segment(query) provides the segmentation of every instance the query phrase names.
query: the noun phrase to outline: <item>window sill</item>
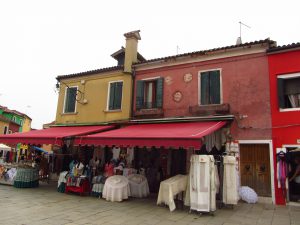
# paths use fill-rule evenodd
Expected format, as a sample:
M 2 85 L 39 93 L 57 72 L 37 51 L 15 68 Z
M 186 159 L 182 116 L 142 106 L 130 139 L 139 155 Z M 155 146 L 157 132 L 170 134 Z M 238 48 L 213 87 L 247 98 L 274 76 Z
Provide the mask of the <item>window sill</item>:
M 120 109 L 116 109 L 118 110 L 105 110 L 102 112 L 108 113 L 121 112 L 123 111 Z
M 217 104 L 203 105 L 191 106 L 189 107 L 189 111 L 192 115 L 196 116 L 207 115 L 225 115 L 229 113 L 230 111 L 230 105 L 226 103 L 222 103 L 224 104 Z
M 72 113 L 61 113 L 62 117 L 64 115 L 77 115 L 78 113 L 79 112 L 74 112 Z
M 149 109 L 140 109 L 135 111 L 134 114 L 136 116 L 149 116 L 153 115 L 162 116 L 163 114 L 163 109 L 161 108 L 151 108 Z
M 280 108 L 279 111 L 281 112 L 285 112 L 296 111 L 300 111 L 300 108 L 283 108 L 285 109 Z

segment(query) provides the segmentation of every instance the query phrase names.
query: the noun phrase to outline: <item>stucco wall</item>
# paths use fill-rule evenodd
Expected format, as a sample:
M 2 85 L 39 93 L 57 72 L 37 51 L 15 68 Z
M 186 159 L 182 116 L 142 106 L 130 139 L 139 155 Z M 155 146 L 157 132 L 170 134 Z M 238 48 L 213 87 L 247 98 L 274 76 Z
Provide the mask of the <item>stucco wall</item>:
M 76 103 L 76 112 L 72 114 L 67 114 L 63 113 L 64 102 L 66 86 L 62 83 L 60 89 L 56 118 L 56 124 L 65 124 L 67 123 L 72 124 L 87 123 L 85 124 L 108 122 L 112 121 L 125 120 L 130 117 L 131 93 L 132 84 L 132 80 L 131 75 L 120 72 L 116 72 L 112 73 L 98 74 L 67 79 L 61 80 L 69 86 L 78 86 L 79 90 L 84 93 L 84 98 L 88 102 L 85 104 Z M 121 111 L 111 112 L 107 111 L 107 101 L 109 82 L 112 81 L 123 81 L 122 106 Z M 80 81 L 84 80 L 84 84 Z
M 136 72 L 136 80 L 139 80 L 157 76 L 164 77 L 164 92 L 163 105 L 164 117 L 192 116 L 189 110 L 189 106 L 197 106 L 199 101 L 198 78 L 199 71 L 217 69 L 221 70 L 221 83 L 222 88 L 221 95 L 222 103 L 230 103 L 230 113 L 239 118 L 239 115 L 246 115 L 247 118 L 235 120 L 231 128 L 234 139 L 271 139 L 271 121 L 270 117 L 268 65 L 267 56 L 263 53 L 254 54 L 234 57 L 198 62 L 189 63 L 178 65 L 167 66 L 155 69 L 143 70 L 138 68 Z M 182 92 L 182 100 L 178 102 L 173 101 L 173 94 L 178 91 Z M 184 82 L 184 74 L 192 74 L 192 81 L 188 82 Z
M 296 51 L 292 51 L 288 52 L 269 55 L 269 62 L 270 70 L 269 68 L 270 80 L 270 88 L 272 119 L 272 124 L 273 130 L 272 130 L 274 153 L 274 162 L 276 162 L 276 148 L 281 148 L 285 145 L 296 145 L 300 146 L 300 144 L 297 144 L 297 140 L 300 140 L 300 111 L 280 112 L 279 107 L 278 101 L 277 82 L 277 76 L 285 74 L 298 73 L 300 72 L 300 50 Z M 277 188 L 277 184 L 275 190 L 276 200 L 276 204 L 285 204 L 285 200 L 282 194 L 282 191 Z M 277 164 L 274 165 L 274 170 L 277 171 Z M 276 175 L 275 177 L 275 184 L 277 183 Z

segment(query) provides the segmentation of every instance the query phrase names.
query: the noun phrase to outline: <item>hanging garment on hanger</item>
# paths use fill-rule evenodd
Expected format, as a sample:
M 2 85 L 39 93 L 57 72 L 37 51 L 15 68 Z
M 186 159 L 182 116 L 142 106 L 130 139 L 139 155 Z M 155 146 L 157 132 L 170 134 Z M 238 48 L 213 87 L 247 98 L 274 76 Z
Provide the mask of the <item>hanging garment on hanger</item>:
M 209 156 L 210 160 L 209 165 L 210 171 L 209 175 L 210 177 L 210 191 L 209 196 L 210 194 L 210 199 L 209 206 L 210 206 L 209 210 L 211 211 L 215 211 L 216 209 L 216 191 L 217 193 L 216 185 L 217 181 L 216 180 L 216 173 L 214 161 L 214 157 L 211 155 Z
M 192 210 L 200 211 L 209 212 L 210 208 L 209 204 L 210 200 L 210 179 L 209 174 L 210 170 L 209 163 L 210 161 L 209 156 L 205 155 L 192 155 L 191 160 L 190 183 L 190 205 Z
M 287 167 L 286 158 L 284 153 L 279 153 L 277 156 L 277 172 L 278 188 L 281 188 L 284 198 L 286 198 L 288 185 L 288 176 Z
M 231 204 L 236 205 L 238 200 L 237 184 L 236 175 L 236 164 L 237 162 L 235 156 L 224 156 L 223 163 L 224 163 L 224 167 L 223 186 L 223 203 L 227 204 Z

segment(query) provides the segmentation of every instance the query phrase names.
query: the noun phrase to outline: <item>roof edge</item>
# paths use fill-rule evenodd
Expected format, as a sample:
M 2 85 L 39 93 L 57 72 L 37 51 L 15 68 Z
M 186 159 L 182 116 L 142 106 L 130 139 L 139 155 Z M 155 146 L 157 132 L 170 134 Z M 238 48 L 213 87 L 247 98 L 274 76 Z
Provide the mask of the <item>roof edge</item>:
M 71 78 L 84 76 L 87 75 L 93 75 L 99 73 L 111 72 L 112 71 L 123 70 L 124 68 L 124 66 L 115 66 L 111 67 L 107 67 L 93 70 L 82 72 L 76 73 L 65 75 L 58 75 L 56 78 L 56 80 L 61 81 L 59 80 Z
M 267 50 L 267 52 L 268 54 L 280 52 L 285 51 L 292 51 L 300 49 L 300 42 L 296 42 L 298 43 L 293 43 L 285 45 L 274 47 Z
M 238 48 L 243 48 L 248 47 L 248 48 L 254 45 L 264 44 L 268 44 L 269 49 L 272 46 L 276 46 L 276 41 L 271 40 L 268 38 L 266 39 L 257 41 L 249 42 L 243 44 L 227 46 L 223 47 L 197 51 L 174 55 L 158 58 L 150 59 L 145 61 L 134 63 L 133 66 L 138 66 L 150 63 L 154 63 L 168 60 L 169 59 L 173 59 L 177 58 L 184 57 L 199 55 L 205 55 L 208 53 L 210 54 L 222 51 Z

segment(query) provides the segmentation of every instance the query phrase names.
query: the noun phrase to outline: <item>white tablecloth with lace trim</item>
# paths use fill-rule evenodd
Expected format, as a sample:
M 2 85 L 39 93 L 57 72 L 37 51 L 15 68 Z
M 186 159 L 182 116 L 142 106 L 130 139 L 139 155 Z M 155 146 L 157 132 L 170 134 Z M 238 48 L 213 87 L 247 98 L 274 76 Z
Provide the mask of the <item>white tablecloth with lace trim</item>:
M 141 198 L 146 197 L 150 194 L 149 189 L 148 182 L 145 176 L 138 174 L 132 174 L 128 176 L 128 177 L 130 188 L 131 195 L 132 197 L 136 197 Z
M 115 202 L 115 201 L 119 202 L 124 200 L 122 199 L 128 199 L 129 196 L 131 196 L 130 188 L 128 179 L 125 177 L 120 175 L 116 175 L 108 178 L 105 183 L 103 190 L 102 197 L 109 201 Z
M 161 204 L 163 203 L 169 206 L 170 211 L 171 211 L 175 210 L 176 206 L 174 201 L 174 197 L 178 194 L 182 192 L 185 192 L 187 187 L 187 182 L 188 178 L 186 175 L 182 175 L 180 174 L 175 176 L 161 182 L 157 201 L 157 204 Z

